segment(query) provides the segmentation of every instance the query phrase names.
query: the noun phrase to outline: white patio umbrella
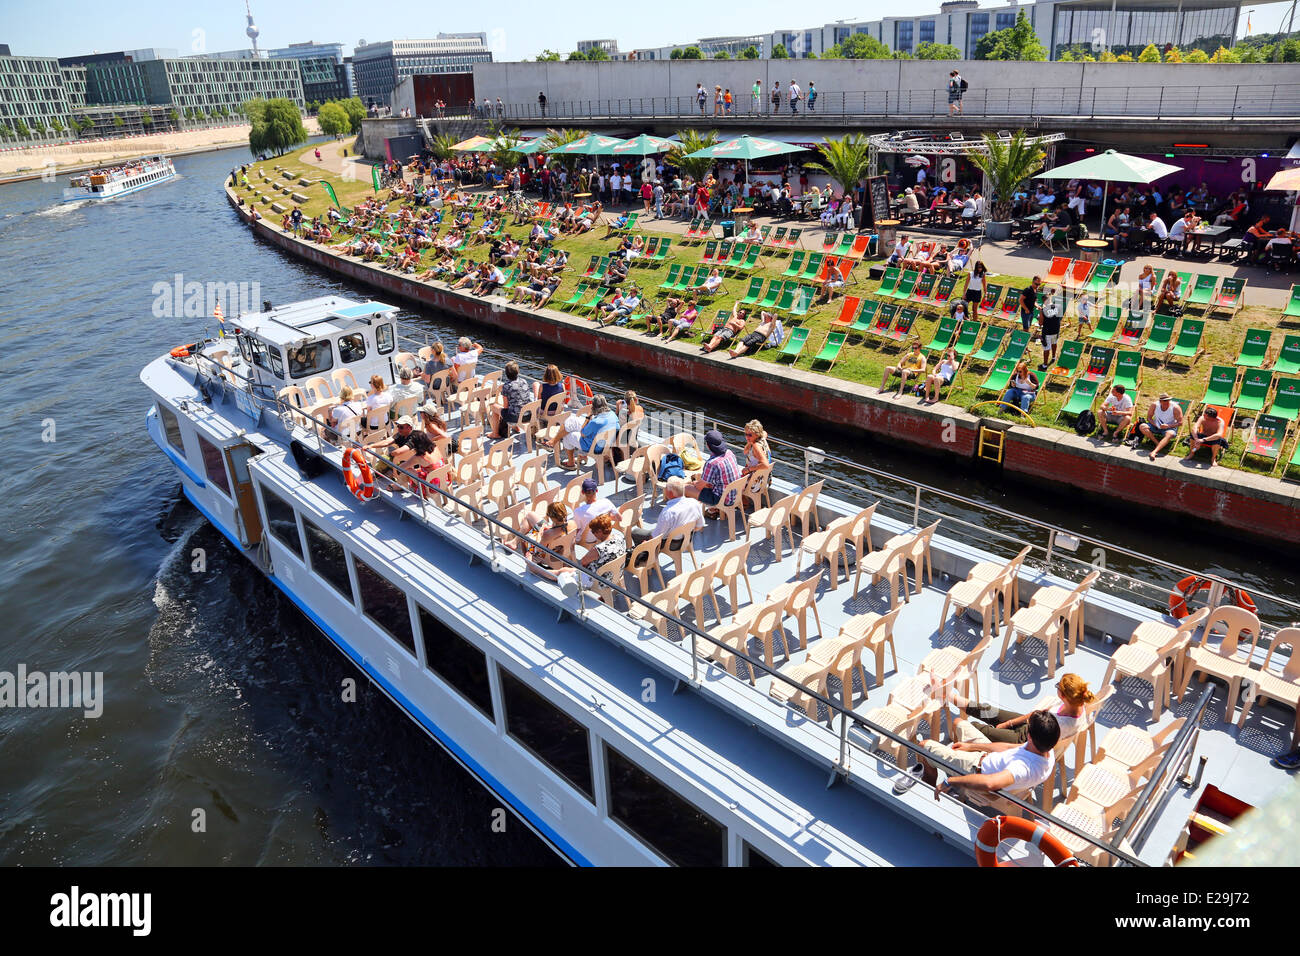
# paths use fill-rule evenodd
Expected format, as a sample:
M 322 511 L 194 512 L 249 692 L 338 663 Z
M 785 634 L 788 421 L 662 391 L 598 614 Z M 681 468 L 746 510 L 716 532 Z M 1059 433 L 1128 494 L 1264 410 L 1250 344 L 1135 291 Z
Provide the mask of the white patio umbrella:
M 1045 179 L 1094 179 L 1109 182 L 1133 182 L 1147 184 L 1175 172 L 1183 171 L 1180 167 L 1118 152 L 1111 148 L 1102 153 L 1037 174 L 1034 178 Z M 1103 193 L 1101 223 L 1104 230 L 1107 189 Z

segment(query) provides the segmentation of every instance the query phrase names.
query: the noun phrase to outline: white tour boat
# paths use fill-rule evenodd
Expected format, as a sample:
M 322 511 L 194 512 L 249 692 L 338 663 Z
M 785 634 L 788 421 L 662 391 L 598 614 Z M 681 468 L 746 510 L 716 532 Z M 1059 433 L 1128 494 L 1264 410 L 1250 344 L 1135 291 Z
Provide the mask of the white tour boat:
M 394 306 L 328 296 L 237 317 L 232 335 L 176 348 L 140 373 L 153 398 L 146 429 L 179 473 L 184 495 L 382 692 L 564 857 L 577 864 L 799 865 L 960 865 L 973 863 L 980 845 L 1046 828 L 1040 847 L 1091 865 L 1165 866 L 1224 823 L 1209 804 L 1216 793 L 1259 807 L 1293 784 L 1269 759 L 1289 749 L 1298 676 L 1294 601 L 1257 593 L 1258 617 L 1229 583 L 793 444 L 773 442 L 773 471 L 749 483 L 756 500 L 684 539 L 645 542 L 624 575 L 608 565 L 584 588 L 570 571 L 547 580 L 514 544 L 522 514 L 543 501 L 579 502 L 582 477 L 593 475 L 625 524 L 653 524 L 663 504 L 655 466 L 667 446 L 703 448 L 702 432 L 717 427 L 737 449 L 741 430 L 661 405 L 617 429 L 617 454 L 566 473 L 529 428 L 499 443 L 483 436 L 502 374 L 490 355 L 459 385 L 436 375 L 430 398 L 446 411 L 449 468 L 435 485 L 380 462 L 356 418 L 331 417 L 339 389 L 420 364 L 427 335 L 398 325 Z M 1058 672 L 1080 674 L 1100 697 L 1057 748 L 1054 774 L 1033 791 L 987 795 L 896 784 L 927 738 L 949 739 L 953 725 L 944 687 L 1024 712 L 1054 700 Z M 1170 585 L 1190 574 L 1187 593 L 1214 610 L 1171 617 Z M 575 377 L 554 404 L 581 407 L 593 392 Z M 1043 862 L 1026 843 L 1010 840 L 1002 847 L 1021 863 Z M 1145 573 L 1145 579 L 1095 567 L 1099 553 Z M 417 399 L 405 396 L 396 411 L 411 414 Z
M 117 198 L 149 187 L 174 178 L 176 174 L 171 159 L 161 156 L 153 156 L 114 166 L 97 168 L 71 177 L 69 187 L 63 190 L 65 202 L 80 200 L 105 200 Z

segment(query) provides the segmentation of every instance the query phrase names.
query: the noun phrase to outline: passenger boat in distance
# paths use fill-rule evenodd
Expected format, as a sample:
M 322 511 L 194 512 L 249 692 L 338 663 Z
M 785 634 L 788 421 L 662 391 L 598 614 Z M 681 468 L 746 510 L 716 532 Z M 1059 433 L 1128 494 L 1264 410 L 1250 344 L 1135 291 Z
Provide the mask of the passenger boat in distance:
M 745 495 L 692 535 L 645 540 L 624 563 L 581 568 L 562 550 L 520 548 L 529 511 L 549 502 L 579 503 L 590 476 L 624 528 L 652 525 L 662 509 L 664 456 L 691 459 L 707 430 L 720 429 L 735 448 L 743 430 L 659 403 L 609 432 L 609 450 L 568 473 L 546 439 L 606 388 L 574 377 L 549 405 L 525 404 L 516 429 L 502 441 L 486 436 L 506 357 L 485 353 L 460 381 L 441 371 L 428 388 L 450 431 L 440 448 L 446 465 L 420 477 L 380 454 L 387 414 L 333 416 L 340 389 L 422 367 L 432 340 L 384 303 L 327 296 L 230 318 L 233 333 L 178 347 L 145 366 L 140 377 L 154 397 L 146 429 L 179 473 L 184 495 L 396 705 L 567 860 L 584 865 L 970 865 L 1004 837 L 1042 831 L 1049 858 L 1095 865 L 1164 866 L 1181 853 L 1199 797 L 1211 784 L 1259 807 L 1292 782 L 1268 760 L 1288 748 L 1299 669 L 1295 602 L 1256 592 L 1251 612 L 1232 583 L 798 445 L 772 440 L 773 466 L 741 481 Z M 1024 713 L 1051 704 L 1059 675 L 1078 673 L 1099 698 L 1056 749 L 1052 776 L 1029 791 L 988 793 L 895 786 L 931 739 L 953 739 L 952 691 Z M 1007 843 L 1002 855 L 1022 864 L 1042 861 L 1026 843 Z M 538 559 L 561 569 L 554 579 L 538 574 Z M 412 415 L 418 398 L 405 397 L 394 411 Z M 941 775 L 954 767 L 928 753 Z
M 117 198 L 158 184 L 174 178 L 176 174 L 171 160 L 163 156 L 153 156 L 116 165 L 96 168 L 84 173 L 72 176 L 68 187 L 63 190 L 63 201 L 68 202 L 80 200 L 105 200 Z

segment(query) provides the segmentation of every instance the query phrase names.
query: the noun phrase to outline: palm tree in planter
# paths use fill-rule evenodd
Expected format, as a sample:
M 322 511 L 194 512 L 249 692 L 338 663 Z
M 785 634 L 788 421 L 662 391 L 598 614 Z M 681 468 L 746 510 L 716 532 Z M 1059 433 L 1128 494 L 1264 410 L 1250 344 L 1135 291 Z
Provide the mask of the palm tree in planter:
M 717 161 L 710 157 L 691 157 L 693 153 L 712 147 L 720 141 L 717 131 L 710 130 L 702 134 L 696 130 L 687 129 L 677 132 L 680 145 L 666 154 L 666 161 L 680 170 L 698 183 L 713 167 Z
M 582 139 L 589 134 L 584 130 L 571 128 L 548 128 L 540 152 L 547 153 Z M 572 154 L 558 153 L 554 158 L 564 166 L 571 181 L 578 161 L 588 158 L 579 154 Z
M 819 148 L 825 162 L 805 163 L 806 168 L 828 174 L 846 195 L 856 190 L 859 183 L 870 175 L 870 145 L 866 136 L 856 133 L 851 133 L 837 140 L 827 140 Z
M 973 153 L 970 157 L 972 163 L 983 172 L 990 186 L 989 206 L 993 221 L 985 227 L 989 239 L 1002 239 L 1009 236 L 1012 200 L 1017 189 L 1043 167 L 1046 153 L 1023 129 L 1017 131 L 1009 138 L 1001 138 L 989 133 L 983 135 L 985 151 Z
M 440 133 L 433 136 L 429 144 L 430 151 L 436 159 L 441 160 L 447 159 L 453 156 L 455 152 L 454 147 L 459 141 L 456 137 L 448 133 Z

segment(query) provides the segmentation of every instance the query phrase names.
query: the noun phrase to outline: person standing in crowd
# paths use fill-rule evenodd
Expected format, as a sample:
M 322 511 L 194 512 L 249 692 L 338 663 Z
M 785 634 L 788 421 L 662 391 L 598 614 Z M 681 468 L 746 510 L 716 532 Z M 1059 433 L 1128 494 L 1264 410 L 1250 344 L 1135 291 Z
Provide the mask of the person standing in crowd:
M 789 102 L 792 115 L 798 113 L 798 104 L 802 94 L 801 88 L 799 87 L 794 78 L 790 82 L 788 93 L 789 97 Z
M 539 91 L 538 98 L 538 103 L 540 112 L 543 117 L 546 115 L 547 98 L 544 91 Z
M 815 111 L 815 104 L 818 93 L 814 82 L 810 81 L 807 97 L 807 109 L 810 113 Z
M 1020 299 L 1019 308 L 1023 331 L 1030 332 L 1037 312 L 1038 296 L 1042 283 L 1041 277 L 1034 275 L 1029 286 L 1022 290 Z
M 701 82 L 697 84 L 697 89 L 695 95 L 701 116 L 705 116 L 705 111 L 707 99 L 707 94 Z
M 751 90 L 751 112 L 757 116 L 761 111 L 762 99 L 762 87 L 761 80 L 756 79 Z
M 781 99 L 781 93 L 779 81 L 774 79 L 770 97 L 772 105 L 772 113 L 775 114 L 779 112 Z

